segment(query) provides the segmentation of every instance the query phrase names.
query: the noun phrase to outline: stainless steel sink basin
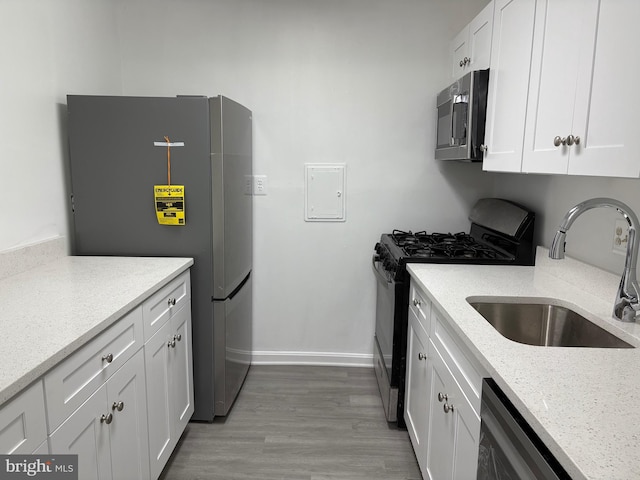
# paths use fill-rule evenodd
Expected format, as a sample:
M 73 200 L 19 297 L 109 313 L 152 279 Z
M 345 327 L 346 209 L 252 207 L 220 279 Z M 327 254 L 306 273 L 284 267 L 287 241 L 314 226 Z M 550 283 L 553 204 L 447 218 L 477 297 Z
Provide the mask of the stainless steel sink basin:
M 588 320 L 581 315 L 565 307 L 543 303 L 518 303 L 469 301 L 470 305 L 474 308 L 503 336 L 513 341 L 526 344 L 540 346 L 585 347 L 610 348 L 635 348 L 624 341 Z

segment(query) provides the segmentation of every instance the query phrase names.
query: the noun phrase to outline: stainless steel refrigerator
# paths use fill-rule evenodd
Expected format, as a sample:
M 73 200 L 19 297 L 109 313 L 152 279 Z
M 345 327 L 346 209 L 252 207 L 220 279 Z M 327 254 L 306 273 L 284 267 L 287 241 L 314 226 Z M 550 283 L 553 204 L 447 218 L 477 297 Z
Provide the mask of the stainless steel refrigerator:
M 221 95 L 213 98 L 190 96 L 172 98 L 68 95 L 67 99 L 72 227 L 74 253 L 78 255 L 155 256 L 182 256 L 195 258 L 191 276 L 195 405 L 193 420 L 211 421 L 214 416 L 226 415 L 241 387 L 251 362 L 252 282 L 252 207 L 251 186 L 252 164 L 252 114 L 247 108 Z M 163 203 L 153 195 L 158 185 L 184 185 L 182 204 Z M 184 221 L 174 225 L 161 224 L 159 217 L 175 207 L 184 215 Z

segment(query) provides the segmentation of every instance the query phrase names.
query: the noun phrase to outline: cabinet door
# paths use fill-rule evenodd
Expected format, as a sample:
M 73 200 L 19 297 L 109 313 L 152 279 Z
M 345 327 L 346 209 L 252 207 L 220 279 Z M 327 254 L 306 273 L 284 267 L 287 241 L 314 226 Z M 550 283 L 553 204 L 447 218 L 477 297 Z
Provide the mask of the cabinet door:
M 429 341 L 427 333 L 421 324 L 413 309 L 409 308 L 409 314 L 407 356 L 405 406 L 405 419 L 408 432 L 422 475 L 426 478 L 426 463 L 427 446 L 426 446 L 428 431 L 430 397 L 429 392 L 429 377 L 428 373 Z
M 185 428 L 194 411 L 193 394 L 193 375 L 191 325 L 190 317 L 191 312 L 187 305 L 171 321 L 173 330 L 171 335 L 172 339 L 171 343 L 172 347 L 169 352 L 171 389 L 173 408 L 173 418 L 175 422 L 176 436 L 179 437 Z
M 485 139 L 486 151 L 482 169 L 492 171 L 521 172 L 523 140 L 528 91 L 535 8 L 535 0 L 495 0 L 492 34 L 489 87 Z
M 151 478 L 157 478 L 165 465 L 177 441 L 173 435 L 171 404 L 171 395 L 169 363 L 171 322 L 166 322 L 144 346 L 146 375 L 148 423 Z
M 30 454 L 47 439 L 43 382 L 39 380 L 1 408 L 0 413 L 0 454 Z
M 429 430 L 427 460 L 427 470 L 428 476 L 431 480 L 464 479 L 476 478 L 477 470 L 477 453 L 479 445 L 480 418 L 467 399 L 434 344 L 430 342 L 431 385 Z
M 640 161 L 637 154 L 637 148 L 632 148 L 632 143 L 638 136 L 637 112 L 640 108 L 640 98 L 637 93 L 637 51 L 636 32 L 640 11 L 640 3 L 636 0 L 602 0 L 595 2 L 600 4 L 590 8 L 597 17 L 597 33 L 590 45 L 586 45 L 581 56 L 576 94 L 575 118 L 572 131 L 573 135 L 581 137 L 581 143 L 572 150 L 568 173 L 573 174 L 630 177 L 637 178 L 640 174 Z
M 441 397 L 445 395 L 451 395 L 451 385 L 452 377 L 435 347 L 430 343 L 431 356 L 429 363 L 431 381 L 429 399 L 429 429 L 427 447 L 427 472 L 429 480 L 444 480 L 451 479 L 453 474 L 453 463 L 455 436 L 455 415 L 444 412 L 444 405 L 448 402 Z
M 106 406 L 113 416 L 113 422 L 109 425 L 110 437 L 110 445 L 113 479 L 135 478 L 142 480 L 150 478 L 149 463 L 149 452 L 147 424 L 147 402 L 145 380 L 144 355 L 142 349 L 110 378 L 107 384 L 108 401 Z
M 556 146 L 553 141 L 557 136 L 564 140 L 570 135 L 585 135 L 573 131 L 574 107 L 576 103 L 576 87 L 579 82 L 591 83 L 591 68 L 596 30 L 597 11 L 599 0 L 538 0 L 537 5 L 531 69 L 531 79 L 528 103 L 522 172 L 541 173 L 568 173 L 569 158 L 576 146 L 562 145 Z
M 468 403 L 466 403 L 464 398 L 461 398 L 453 404 L 456 418 L 455 425 L 456 425 L 453 464 L 453 479 L 475 479 L 477 476 L 477 465 L 481 419 Z
M 110 480 L 112 476 L 110 457 L 109 434 L 109 425 L 100 420 L 102 415 L 108 415 L 107 404 L 106 385 L 103 385 L 67 419 L 60 426 L 50 437 L 50 443 L 51 451 L 57 454 L 78 454 L 78 469 L 83 480 Z
M 469 28 L 467 25 L 463 30 L 454 37 L 450 44 L 451 79 L 456 80 L 463 76 L 467 69 L 467 64 L 465 61 L 469 56 Z
M 490 68 L 491 47 L 494 6 L 493 0 L 473 19 L 468 28 L 468 54 L 469 62 L 467 65 L 467 71 L 476 70 L 482 70 Z

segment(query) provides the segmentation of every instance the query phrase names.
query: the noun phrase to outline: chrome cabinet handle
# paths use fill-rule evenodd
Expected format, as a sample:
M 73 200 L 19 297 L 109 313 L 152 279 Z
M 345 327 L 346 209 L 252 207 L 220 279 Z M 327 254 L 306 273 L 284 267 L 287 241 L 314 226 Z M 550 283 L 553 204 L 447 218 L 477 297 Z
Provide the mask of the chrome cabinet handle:
M 438 394 L 438 398 L 439 402 L 448 401 L 448 397 L 447 394 L 443 394 L 439 392 Z
M 168 305 L 169 307 L 177 305 L 176 304 L 176 299 L 174 298 L 169 298 L 168 301 Z
M 566 143 L 567 143 L 567 145 L 571 146 L 573 145 L 575 141 L 575 137 L 572 135 L 568 135 Z
M 575 139 L 575 144 L 578 145 L 580 144 L 580 136 L 576 136 Z
M 420 360 L 424 360 L 428 357 L 427 356 L 425 353 L 421 352 L 420 352 L 418 354 L 418 359 Z
M 113 416 L 110 412 L 108 415 L 104 415 L 104 413 L 100 418 L 100 422 L 103 423 L 109 424 L 112 423 L 113 419 Z
M 566 145 L 567 143 L 567 138 L 558 136 L 557 135 L 554 139 L 553 144 L 557 147 L 561 145 Z
M 175 348 L 176 342 L 175 336 L 174 338 L 168 341 L 167 346 L 167 347 L 171 348 Z
M 487 145 L 483 144 L 481 144 L 479 148 L 481 152 L 487 152 L 488 148 Z
M 443 406 L 443 409 L 445 413 L 453 412 L 454 410 L 454 406 L 447 403 L 446 402 Z
M 114 402 L 112 406 L 112 410 L 122 411 L 124 407 L 124 403 L 121 401 L 117 402 Z
M 181 341 L 181 334 L 178 334 L 173 337 L 178 341 Z
M 417 307 L 421 305 L 421 303 L 418 299 L 414 299 L 413 301 L 413 305 Z
M 460 60 L 459 65 L 461 67 L 463 67 L 464 63 L 463 64 L 463 60 Z
M 102 361 L 106 361 L 107 363 L 111 363 L 113 360 L 113 355 L 114 354 L 110 353 L 106 355 L 105 354 L 102 358 Z

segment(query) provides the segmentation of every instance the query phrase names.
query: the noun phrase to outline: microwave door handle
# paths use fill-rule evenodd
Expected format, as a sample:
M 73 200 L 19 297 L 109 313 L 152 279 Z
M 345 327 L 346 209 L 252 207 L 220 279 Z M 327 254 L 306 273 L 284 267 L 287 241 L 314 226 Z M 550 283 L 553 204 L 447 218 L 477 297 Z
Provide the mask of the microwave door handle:
M 451 121 L 450 130 L 451 134 L 450 139 L 450 145 L 451 147 L 455 145 L 455 141 L 454 134 L 455 130 L 454 119 L 454 106 L 456 98 L 455 94 L 454 96 L 451 97 L 450 104 L 450 123 Z

